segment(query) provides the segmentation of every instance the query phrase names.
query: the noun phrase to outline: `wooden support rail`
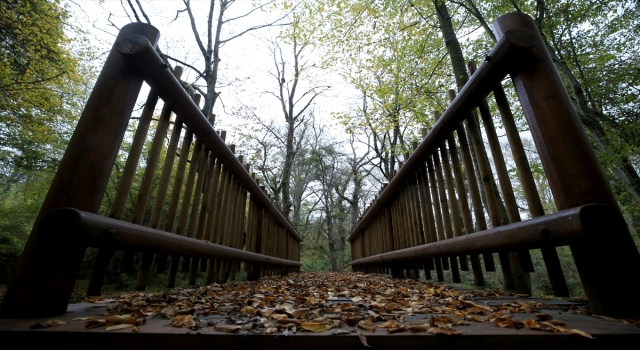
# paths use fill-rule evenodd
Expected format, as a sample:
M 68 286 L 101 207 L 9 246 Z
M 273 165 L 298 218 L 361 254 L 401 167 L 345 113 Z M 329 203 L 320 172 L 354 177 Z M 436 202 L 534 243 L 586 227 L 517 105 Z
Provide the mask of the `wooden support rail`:
M 167 273 L 167 287 L 174 287 L 181 264 L 190 285 L 195 285 L 201 272 L 204 283 L 234 279 L 243 262 L 248 279 L 297 271 L 300 265 L 300 236 L 249 173 L 250 167 L 234 152 L 235 146 L 225 144 L 225 131 L 219 133 L 213 129 L 214 117 L 206 118 L 198 107 L 200 95 L 190 96 L 179 80 L 182 69 L 169 70 L 154 49 L 160 33 L 149 24 L 133 23 L 122 28 L 92 92 L 41 209 L 14 276 L 0 307 L 0 318 L 39 317 L 65 313 L 87 247 L 99 248 L 88 292 L 99 296 L 105 276 L 117 251 L 123 251 L 120 261 L 120 273 L 132 273 L 138 264 L 136 290 L 145 290 L 149 275 Z M 134 119 L 131 114 L 144 80 L 151 87 L 141 116 Z M 119 154 L 127 153 L 127 160 L 121 172 L 113 169 Z M 156 123 L 153 118 L 159 99 L 165 102 Z M 125 138 L 128 126 L 136 128 L 133 136 Z M 108 187 L 116 196 L 104 196 Z M 155 131 L 152 137 L 148 135 L 152 125 Z
M 635 281 L 627 272 L 640 268 L 640 257 L 603 172 L 561 80 L 532 18 L 519 12 L 499 17 L 494 24 L 499 41 L 480 66 L 470 63 L 471 78 L 458 94 L 450 90 L 451 103 L 441 116 L 436 112 L 436 123 L 401 166 L 366 211 L 350 234 L 353 269 L 367 272 L 390 272 L 396 276 L 416 265 L 423 268 L 428 279 L 434 269 L 440 282 L 444 279 L 443 271 L 450 270 L 453 283 L 460 280 L 458 267 L 463 268 L 469 255 L 476 285 L 483 285 L 484 279 L 479 253 L 483 255 L 484 271 L 495 271 L 492 254 L 497 253 L 506 289 L 531 294 L 528 273 L 534 270 L 529 249 L 540 249 L 554 294 L 568 297 L 568 291 L 555 247 L 569 245 L 592 311 L 599 315 L 640 317 L 640 303 L 633 293 Z M 501 82 L 507 75 L 511 77 L 554 199 L 553 203 L 559 212 L 545 213 L 528 158 Z M 508 149 L 501 145 L 491 111 L 492 103 L 499 112 L 508 141 Z M 525 198 L 518 203 L 514 190 L 513 181 L 520 182 Z M 509 151 L 517 173 L 508 173 L 506 157 Z

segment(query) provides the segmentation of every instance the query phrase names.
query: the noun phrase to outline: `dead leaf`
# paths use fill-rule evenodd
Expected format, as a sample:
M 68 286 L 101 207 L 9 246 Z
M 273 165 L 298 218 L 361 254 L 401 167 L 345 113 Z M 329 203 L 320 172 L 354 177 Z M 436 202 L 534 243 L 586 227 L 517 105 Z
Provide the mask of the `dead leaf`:
M 640 320 L 632 319 L 623 319 L 623 323 L 627 325 L 640 325 Z
M 532 329 L 541 329 L 541 327 L 539 323 L 535 320 L 531 319 L 525 319 L 523 322 L 523 323 L 527 328 Z
M 333 326 L 331 324 L 312 322 L 302 322 L 300 325 L 301 328 L 308 331 L 315 332 L 322 332 L 330 330 Z
M 220 332 L 229 333 L 234 333 L 238 332 L 241 328 L 240 326 L 231 325 L 221 324 L 216 324 L 214 327 L 214 329 Z
M 386 322 L 378 325 L 378 327 L 385 328 L 397 328 L 398 326 L 395 322 L 394 320 L 389 320 Z
M 30 325 L 30 329 L 34 329 L 47 328 L 64 325 L 66 325 L 68 322 L 55 319 L 54 320 L 44 321 L 46 322 L 37 323 L 31 326 Z
M 252 316 L 254 316 L 256 313 L 257 312 L 255 308 L 251 306 L 246 306 L 239 310 L 242 313 Z
M 94 319 L 98 318 L 95 316 L 91 316 L 93 317 L 85 317 L 75 318 L 71 320 L 73 321 L 85 321 L 93 319 Z
M 364 330 L 371 331 L 375 331 L 376 326 L 375 326 L 371 320 L 372 319 L 366 319 L 359 321 L 357 324 L 358 327 Z
M 466 318 L 475 322 L 483 323 L 485 320 L 481 317 L 474 315 L 465 315 Z
M 179 316 L 176 316 L 171 318 L 171 325 L 175 327 L 179 327 L 192 328 L 197 327 L 197 324 L 192 315 L 183 315 Z
M 114 325 L 125 324 L 130 324 L 134 325 L 136 324 L 136 320 L 134 316 L 130 314 L 126 314 L 124 315 L 113 315 L 106 318 L 106 326 L 109 327 Z
M 395 328 L 389 328 L 388 327 L 387 332 L 391 334 L 391 333 L 395 333 L 404 331 L 410 328 L 409 327 L 407 324 L 405 324 Z
M 134 327 L 134 324 L 128 324 L 122 323 L 124 324 L 117 324 L 110 326 L 106 327 L 106 331 L 112 331 L 124 329 L 132 327 Z
M 362 344 L 366 347 L 370 347 L 372 346 L 368 345 L 366 338 L 363 332 L 359 331 L 357 331 L 358 336 Z
M 302 309 L 295 310 L 291 315 L 293 318 L 302 319 L 307 317 L 311 310 L 310 308 L 300 308 Z
M 279 330 L 275 327 L 267 327 L 264 332 L 266 334 L 270 334 L 275 333 Z
M 271 316 L 274 320 L 278 320 L 287 319 L 288 317 L 288 315 L 286 314 L 280 314 L 275 313 L 271 314 Z
M 407 328 L 412 332 L 426 332 L 432 327 L 428 324 L 421 324 L 419 325 L 411 325 Z
M 591 339 L 595 339 L 594 337 L 587 333 L 581 330 L 577 329 L 569 329 L 569 333 L 574 334 L 581 335 L 579 336 L 585 337 Z
M 104 319 L 91 319 L 87 321 L 85 325 L 85 328 L 90 328 L 88 329 L 104 326 L 106 326 L 106 320 Z
M 549 320 L 553 318 L 552 316 L 546 313 L 536 313 L 535 316 L 538 321 L 542 321 Z
M 434 334 L 456 335 L 459 335 L 464 333 L 454 328 L 442 327 L 431 327 L 427 332 L 427 333 Z

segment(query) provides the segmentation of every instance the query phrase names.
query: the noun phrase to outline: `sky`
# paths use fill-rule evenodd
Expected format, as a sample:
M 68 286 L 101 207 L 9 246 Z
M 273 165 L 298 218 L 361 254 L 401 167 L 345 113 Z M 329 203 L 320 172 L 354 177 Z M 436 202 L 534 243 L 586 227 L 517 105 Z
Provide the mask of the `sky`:
M 282 27 L 271 27 L 250 32 L 227 43 L 220 49 L 219 89 L 221 96 L 214 109 L 218 130 L 228 130 L 228 141 L 235 142 L 239 137 L 236 130 L 245 130 L 255 125 L 233 113 L 243 105 L 255 108 L 255 113 L 263 120 L 284 121 L 278 99 L 266 91 L 276 91 L 276 80 L 269 74 L 275 70 L 269 42 L 275 40 Z M 183 2 L 178 0 L 139 0 L 152 23 L 161 33 L 159 47 L 165 53 L 192 65 L 201 70 L 204 65 L 186 12 L 177 13 L 185 8 Z M 136 20 L 126 0 L 76 0 L 67 2 L 75 25 L 86 30 L 95 45 L 97 53 L 106 53 L 112 45 L 119 28 L 132 21 Z M 330 127 L 339 138 L 344 137 L 330 115 L 348 111 L 350 106 L 358 100 L 357 91 L 334 72 L 316 69 L 310 71 L 310 76 L 301 78 L 300 87 L 328 85 L 332 88 L 315 100 L 314 112 L 317 121 Z M 270 7 L 265 10 L 258 10 L 248 16 L 226 24 L 223 28 L 221 38 L 228 38 L 254 26 L 271 22 L 283 15 L 278 8 Z M 197 28 L 202 39 L 206 39 L 206 16 L 209 4 L 209 0 L 191 0 Z M 229 19 L 249 13 L 256 3 L 264 5 L 265 1 L 237 0 L 226 13 Z M 304 58 L 310 64 L 319 63 L 321 52 L 309 49 Z M 196 75 L 192 70 L 186 68 L 181 80 L 192 83 Z M 148 89 L 143 88 L 139 100 L 140 104 L 144 102 Z M 291 47 L 282 45 L 285 56 Z M 142 14 L 138 11 L 138 16 L 144 21 Z

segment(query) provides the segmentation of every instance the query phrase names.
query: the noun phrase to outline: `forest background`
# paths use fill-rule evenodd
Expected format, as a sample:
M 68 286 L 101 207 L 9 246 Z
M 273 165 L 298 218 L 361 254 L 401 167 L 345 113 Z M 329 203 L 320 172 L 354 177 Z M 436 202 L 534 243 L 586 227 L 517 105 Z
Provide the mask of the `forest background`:
M 640 4 L 636 1 L 561 0 L 503 1 L 377 0 L 257 1 L 222 0 L 198 1 L 115 1 L 5 0 L 0 5 L 0 271 L 0 284 L 8 282 L 60 159 L 118 28 L 131 21 L 149 22 L 159 28 L 162 35 L 159 51 L 170 65 L 186 67 L 182 79 L 188 88 L 203 95 L 202 112 L 216 115 L 216 129 L 228 131 L 227 141 L 248 159 L 273 198 L 303 237 L 302 250 L 303 271 L 345 270 L 350 259 L 347 239 L 352 226 L 416 141 L 420 141 L 421 129 L 434 125 L 433 112 L 444 110 L 448 103 L 447 91 L 464 86 L 466 69 L 459 64 L 472 59 L 480 63 L 496 41 L 490 23 L 504 13 L 519 11 L 533 16 L 594 147 L 636 240 L 640 231 L 640 97 Z M 553 199 L 521 111 L 514 110 L 546 212 L 554 212 Z M 568 249 L 558 249 L 573 296 L 581 296 L 579 281 Z M 551 294 L 540 255 L 533 253 L 536 272 L 531 276 L 535 294 Z M 108 282 L 114 290 L 131 288 L 133 278 L 113 273 Z M 97 252 L 89 250 L 80 280 L 85 280 Z M 122 152 L 112 174 L 114 185 L 127 157 Z M 502 286 L 501 276 L 494 274 L 487 279 L 489 288 Z M 141 100 L 132 117 L 130 135 L 135 130 L 136 118 L 145 103 Z M 116 188 L 109 186 L 102 207 L 108 208 Z M 518 181 L 513 184 L 519 203 L 526 203 Z M 509 80 L 503 82 L 512 102 L 517 99 Z M 510 173 L 515 173 L 515 165 L 505 150 Z M 131 216 L 135 192 L 124 218 Z M 466 284 L 473 281 L 471 274 L 462 276 Z M 140 169 L 135 181 L 140 181 L 144 169 Z M 132 138 L 125 136 L 124 150 Z

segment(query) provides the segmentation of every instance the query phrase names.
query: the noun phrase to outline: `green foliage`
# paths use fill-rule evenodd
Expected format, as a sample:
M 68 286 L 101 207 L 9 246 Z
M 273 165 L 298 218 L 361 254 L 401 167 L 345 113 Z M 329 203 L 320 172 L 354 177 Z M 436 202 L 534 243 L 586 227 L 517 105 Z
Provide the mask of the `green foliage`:
M 33 170 L 43 169 L 57 164 L 85 98 L 85 79 L 91 79 L 90 69 L 80 64 L 89 54 L 85 51 L 70 52 L 71 43 L 65 32 L 65 24 L 68 19 L 68 15 L 58 2 L 41 0 L 27 1 L 7 0 L 0 4 L 0 60 L 0 145 L 0 160 L 2 167 L 2 173 L 6 174 L 14 168 Z
M 90 47 L 83 39 L 82 32 L 67 25 L 68 14 L 58 1 L 33 0 L 29 1 L 8 0 L 0 3 L 0 94 L 0 281 L 5 282 L 10 274 L 25 243 L 59 160 L 63 153 L 87 94 L 86 83 L 93 78 L 93 70 L 87 61 L 93 57 L 90 49 L 74 47 L 80 44 Z M 71 41 L 69 35 L 74 36 L 77 41 Z

